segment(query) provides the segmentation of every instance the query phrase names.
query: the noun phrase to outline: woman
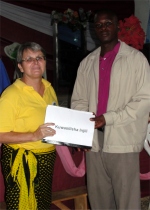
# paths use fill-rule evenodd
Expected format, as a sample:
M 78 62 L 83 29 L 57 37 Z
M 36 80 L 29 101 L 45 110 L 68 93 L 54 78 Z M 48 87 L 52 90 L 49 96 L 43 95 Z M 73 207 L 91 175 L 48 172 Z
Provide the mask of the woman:
M 44 123 L 45 113 L 47 105 L 58 104 L 57 98 L 54 90 L 49 82 L 41 77 L 46 69 L 46 55 L 44 50 L 38 43 L 31 42 L 20 45 L 17 55 L 17 61 L 18 67 L 22 73 L 23 77 L 18 79 L 4 91 L 1 97 L 0 102 L 0 142 L 3 143 L 2 150 L 2 166 L 6 189 L 6 193 L 5 193 L 7 209 L 32 210 L 40 209 L 39 210 L 49 209 L 51 201 L 51 191 L 53 171 L 55 158 L 55 146 L 51 144 L 46 144 L 41 141 L 44 137 L 55 135 L 55 130 L 50 127 L 54 125 L 54 123 Z

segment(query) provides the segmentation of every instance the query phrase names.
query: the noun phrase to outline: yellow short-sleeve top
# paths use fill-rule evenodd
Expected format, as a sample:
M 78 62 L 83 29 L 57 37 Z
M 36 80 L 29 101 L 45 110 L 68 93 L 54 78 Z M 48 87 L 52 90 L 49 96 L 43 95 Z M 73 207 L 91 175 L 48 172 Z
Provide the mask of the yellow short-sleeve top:
M 34 132 L 38 127 L 44 123 L 46 109 L 47 105 L 58 105 L 57 97 L 53 88 L 49 82 L 43 79 L 42 80 L 43 83 L 45 87 L 45 89 L 43 97 L 42 97 L 34 90 L 32 86 L 29 86 L 24 83 L 19 79 L 16 80 L 16 81 L 5 90 L 1 96 L 0 101 L 0 132 L 8 132 L 12 131 L 17 132 Z M 21 143 L 23 144 L 18 144 L 17 143 L 18 147 L 22 147 L 29 150 L 32 149 L 39 149 L 51 147 L 55 146 L 51 144 L 42 143 L 42 142 L 39 138 L 39 141 L 33 142 Z

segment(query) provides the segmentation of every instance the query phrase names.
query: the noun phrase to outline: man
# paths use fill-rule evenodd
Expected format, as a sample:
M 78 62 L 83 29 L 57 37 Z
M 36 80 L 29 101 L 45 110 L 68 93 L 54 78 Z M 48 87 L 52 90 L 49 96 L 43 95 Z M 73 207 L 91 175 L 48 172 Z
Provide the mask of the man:
M 88 55 L 81 63 L 79 67 L 71 102 L 71 108 L 74 109 L 94 112 L 96 116 L 91 119 L 95 122 L 95 128 L 92 149 L 86 153 L 87 175 L 87 186 L 91 209 L 107 209 L 137 210 L 141 208 L 140 199 L 139 159 L 139 153 L 143 148 L 143 144 L 146 134 L 150 104 L 150 68 L 147 60 L 141 52 L 133 48 L 118 40 L 118 32 L 119 28 L 117 16 L 112 11 L 106 10 L 102 10 L 96 13 L 94 21 L 95 31 L 100 41 L 101 46 L 93 52 Z

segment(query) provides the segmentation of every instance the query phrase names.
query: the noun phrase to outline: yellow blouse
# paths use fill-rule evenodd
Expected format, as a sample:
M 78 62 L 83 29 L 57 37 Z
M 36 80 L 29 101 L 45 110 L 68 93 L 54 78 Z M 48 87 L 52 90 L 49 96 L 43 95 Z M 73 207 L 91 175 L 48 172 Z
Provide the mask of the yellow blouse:
M 4 91 L 0 99 L 0 132 L 8 132 L 12 131 L 17 132 L 34 132 L 38 127 L 44 123 L 46 109 L 47 105 L 51 105 L 54 104 L 58 105 L 57 97 L 53 88 L 49 82 L 43 79 L 42 80 L 43 83 L 45 87 L 45 89 L 43 97 L 42 97 L 34 90 L 32 86 L 29 86 L 24 83 L 19 79 L 18 79 Z M 54 150 L 54 145 L 43 143 L 42 142 L 40 138 L 39 141 L 33 142 L 28 142 L 20 144 L 17 144 L 19 148 L 24 148 L 29 150 L 32 149 L 38 149 L 52 147 Z M 12 145 L 11 143 L 10 146 Z

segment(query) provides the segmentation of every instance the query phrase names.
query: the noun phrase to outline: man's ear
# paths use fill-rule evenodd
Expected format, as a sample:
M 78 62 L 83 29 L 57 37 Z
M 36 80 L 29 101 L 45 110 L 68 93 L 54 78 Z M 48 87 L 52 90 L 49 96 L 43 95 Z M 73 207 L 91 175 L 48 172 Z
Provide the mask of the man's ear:
M 19 70 L 23 73 L 23 69 L 20 63 L 18 65 Z

